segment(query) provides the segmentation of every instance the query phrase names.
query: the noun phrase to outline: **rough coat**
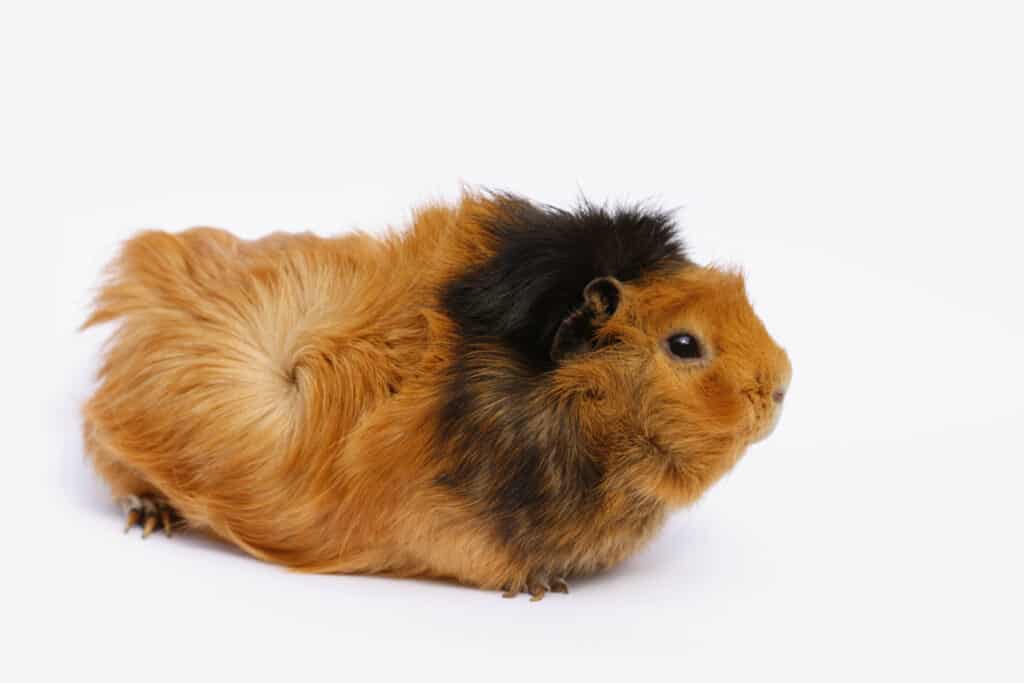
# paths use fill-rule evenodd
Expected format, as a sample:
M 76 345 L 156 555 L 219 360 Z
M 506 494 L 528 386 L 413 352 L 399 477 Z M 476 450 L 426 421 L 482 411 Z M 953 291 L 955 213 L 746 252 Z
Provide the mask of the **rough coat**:
M 84 407 L 86 449 L 116 498 L 143 496 L 169 505 L 184 523 L 219 536 L 259 558 L 310 571 L 446 577 L 484 588 L 535 591 L 558 578 L 595 571 L 621 561 L 652 536 L 670 509 L 693 501 L 736 462 L 746 446 L 771 430 L 790 371 L 788 360 L 749 307 L 740 276 L 690 263 L 666 214 L 640 207 L 613 211 L 588 205 L 565 212 L 508 195 L 468 193 L 456 206 L 431 206 L 416 212 L 411 229 L 379 239 L 359 233 L 336 238 L 277 234 L 249 243 L 220 230 L 201 228 L 177 234 L 145 231 L 127 242 L 112 266 L 86 326 L 116 320 L 95 394 Z M 665 337 L 684 329 L 700 336 L 709 353 L 701 362 L 681 362 L 666 352 Z

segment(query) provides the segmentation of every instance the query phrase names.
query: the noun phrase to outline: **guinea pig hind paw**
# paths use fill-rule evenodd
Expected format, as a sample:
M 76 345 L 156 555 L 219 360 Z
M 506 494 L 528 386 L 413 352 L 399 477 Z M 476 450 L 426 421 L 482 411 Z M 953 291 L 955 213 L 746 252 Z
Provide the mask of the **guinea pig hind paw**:
M 168 537 L 172 536 L 173 518 L 174 514 L 172 508 L 162 501 L 149 496 L 128 495 L 120 501 L 126 515 L 125 533 L 141 523 L 143 531 L 141 537 L 146 538 L 160 525 Z

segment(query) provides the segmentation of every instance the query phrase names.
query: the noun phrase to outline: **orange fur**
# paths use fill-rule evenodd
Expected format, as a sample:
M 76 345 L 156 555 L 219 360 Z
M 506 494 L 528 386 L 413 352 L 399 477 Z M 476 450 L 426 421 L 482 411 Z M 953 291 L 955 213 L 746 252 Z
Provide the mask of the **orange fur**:
M 117 321 L 100 374 L 101 384 L 84 409 L 86 449 L 116 498 L 146 494 L 167 502 L 189 526 L 207 531 L 267 560 L 308 571 L 447 577 L 485 588 L 527 589 L 538 570 L 538 558 L 511 551 L 480 512 L 438 481 L 444 474 L 438 416 L 446 400 L 444 375 L 461 354 L 458 331 L 438 303 L 439 289 L 459 272 L 494 255 L 494 246 L 479 224 L 502 209 L 501 201 L 469 193 L 457 207 L 433 206 L 417 212 L 410 230 L 379 239 L 359 233 L 336 238 L 277 234 L 249 243 L 217 229 L 194 229 L 178 234 L 145 231 L 125 244 L 85 326 Z M 563 363 L 527 397 L 531 403 L 563 406 L 590 441 L 602 444 L 610 461 L 594 523 L 557 522 L 541 564 L 554 575 L 588 573 L 621 561 L 655 533 L 668 509 L 692 502 L 737 461 L 745 446 L 767 434 L 778 415 L 769 394 L 789 382 L 789 362 L 749 307 L 740 276 L 695 266 L 623 284 L 623 304 L 600 332 L 621 342 Z M 661 349 L 665 335 L 682 328 L 702 333 L 716 352 L 706 363 L 682 366 Z M 516 370 L 495 350 L 480 391 L 499 390 L 499 374 Z M 559 425 L 539 418 L 531 429 L 554 434 Z M 644 524 L 619 523 L 643 508 Z M 557 487 L 559 474 L 553 469 L 544 480 Z M 471 351 L 488 359 L 486 347 Z

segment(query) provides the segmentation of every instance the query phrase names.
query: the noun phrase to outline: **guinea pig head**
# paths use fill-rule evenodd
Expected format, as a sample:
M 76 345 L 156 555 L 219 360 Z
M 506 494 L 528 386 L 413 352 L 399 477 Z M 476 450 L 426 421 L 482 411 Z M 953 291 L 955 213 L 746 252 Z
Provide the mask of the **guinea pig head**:
M 604 438 L 615 446 L 608 449 L 610 462 L 626 480 L 671 505 L 692 502 L 735 464 L 748 446 L 769 436 L 778 422 L 792 373 L 787 353 L 775 343 L 749 303 L 740 274 L 691 264 L 625 284 L 611 278 L 597 278 L 586 287 L 583 306 L 564 321 L 556 338 L 553 355 L 578 355 L 578 370 L 584 370 L 601 385 L 603 417 L 595 420 L 595 430 L 605 429 Z

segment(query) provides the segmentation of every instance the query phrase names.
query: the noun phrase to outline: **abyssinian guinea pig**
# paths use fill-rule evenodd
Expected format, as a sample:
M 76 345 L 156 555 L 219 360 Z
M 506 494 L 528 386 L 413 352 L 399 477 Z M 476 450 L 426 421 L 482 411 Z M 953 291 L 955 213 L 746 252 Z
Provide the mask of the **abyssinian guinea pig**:
M 206 530 L 259 558 L 306 571 L 438 577 L 540 599 L 547 591 L 567 592 L 566 579 L 616 565 L 653 536 L 672 509 L 693 502 L 776 424 L 791 373 L 789 360 L 748 304 L 741 276 L 689 261 L 668 214 L 643 207 L 609 209 L 588 204 L 567 212 L 506 194 L 469 191 L 454 206 L 432 205 L 415 213 L 410 229 L 378 238 L 360 232 L 331 239 L 282 233 L 247 242 L 218 229 L 141 233 L 123 245 L 85 325 L 118 321 L 100 372 L 100 385 L 84 408 L 84 442 L 95 466 L 142 535 L 177 525 Z

